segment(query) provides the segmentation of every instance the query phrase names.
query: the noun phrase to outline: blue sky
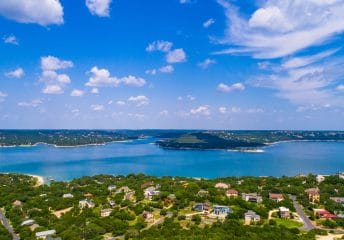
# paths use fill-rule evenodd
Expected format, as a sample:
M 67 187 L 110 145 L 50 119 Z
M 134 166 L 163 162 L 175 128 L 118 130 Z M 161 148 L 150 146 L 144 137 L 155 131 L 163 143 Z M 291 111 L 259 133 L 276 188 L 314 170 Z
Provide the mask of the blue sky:
M 13 0 L 0 2 L 0 128 L 138 128 L 275 129 L 343 129 L 344 115 L 344 61 L 343 56 L 344 0 L 262 0 L 252 1 L 218 0 L 74 0 Z

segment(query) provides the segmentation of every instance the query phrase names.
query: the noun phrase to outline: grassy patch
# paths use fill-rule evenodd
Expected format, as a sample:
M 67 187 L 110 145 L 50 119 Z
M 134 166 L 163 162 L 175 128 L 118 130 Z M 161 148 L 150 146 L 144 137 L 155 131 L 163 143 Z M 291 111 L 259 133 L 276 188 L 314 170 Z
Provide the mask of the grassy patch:
M 190 144 L 197 143 L 201 143 L 205 141 L 200 140 L 200 139 L 193 135 L 183 135 L 176 140 L 179 143 Z
M 274 219 L 278 225 L 281 225 L 287 228 L 299 228 L 303 226 L 303 224 L 299 222 L 288 219 Z

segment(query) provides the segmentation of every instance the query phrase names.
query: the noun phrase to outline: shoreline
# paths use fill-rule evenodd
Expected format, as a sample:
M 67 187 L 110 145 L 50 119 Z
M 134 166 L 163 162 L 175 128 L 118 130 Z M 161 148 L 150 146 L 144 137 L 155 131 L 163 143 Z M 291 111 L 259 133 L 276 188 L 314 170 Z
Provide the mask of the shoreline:
M 29 176 L 37 180 L 37 184 L 36 185 L 37 187 L 45 184 L 45 181 L 43 176 L 30 174 L 23 174 Z

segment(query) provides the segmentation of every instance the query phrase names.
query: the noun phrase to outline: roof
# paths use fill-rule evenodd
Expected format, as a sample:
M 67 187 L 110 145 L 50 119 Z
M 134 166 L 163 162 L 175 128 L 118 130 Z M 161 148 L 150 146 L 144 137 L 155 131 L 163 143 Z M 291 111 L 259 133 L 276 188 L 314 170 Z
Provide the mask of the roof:
M 320 190 L 317 188 L 308 188 L 310 189 L 306 189 L 305 192 L 309 194 L 315 195 L 316 194 L 320 194 Z
M 279 199 L 284 198 L 283 194 L 275 193 L 269 193 L 269 198 L 274 199 Z
M 229 194 L 238 194 L 238 191 L 234 189 L 229 189 L 229 191 L 228 189 L 226 193 Z
M 284 206 L 280 207 L 279 206 L 279 211 L 282 212 L 289 212 L 290 211 L 289 208 L 283 207 Z
M 35 233 L 36 237 L 45 237 L 47 236 L 56 234 L 56 230 L 48 230 L 47 231 L 37 232 L 36 235 Z

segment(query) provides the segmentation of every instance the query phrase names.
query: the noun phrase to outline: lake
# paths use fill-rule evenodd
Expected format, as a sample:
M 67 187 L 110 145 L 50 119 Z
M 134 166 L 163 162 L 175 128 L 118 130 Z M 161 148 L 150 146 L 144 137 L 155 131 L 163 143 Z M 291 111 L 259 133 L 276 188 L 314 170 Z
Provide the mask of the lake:
M 154 138 L 129 142 L 110 143 L 106 145 L 60 148 L 42 144 L 31 147 L 18 147 L 0 148 L 0 172 L 13 172 L 39 175 L 53 178 L 57 180 L 69 180 L 86 175 L 143 173 L 148 175 L 161 176 L 181 176 L 211 178 L 227 176 L 280 176 L 284 175 L 293 176 L 301 173 L 328 174 L 334 174 L 340 171 L 344 171 L 344 142 L 288 142 L 276 144 L 265 148 L 263 153 L 250 153 L 215 150 L 208 151 L 188 150 L 164 150 L 153 144 Z

